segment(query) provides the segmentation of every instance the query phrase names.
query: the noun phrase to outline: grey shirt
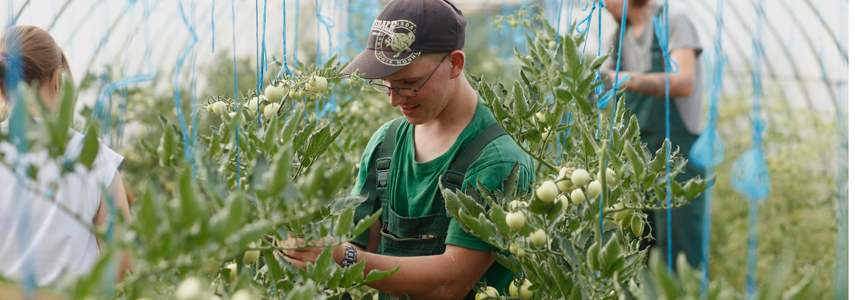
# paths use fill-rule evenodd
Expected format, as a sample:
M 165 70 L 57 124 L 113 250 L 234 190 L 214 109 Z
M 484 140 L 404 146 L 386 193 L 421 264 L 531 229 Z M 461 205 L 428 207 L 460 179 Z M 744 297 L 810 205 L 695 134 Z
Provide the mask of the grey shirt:
M 703 62 L 701 54 L 702 48 L 697 31 L 690 17 L 685 13 L 673 10 L 669 6 L 669 48 L 672 52 L 677 49 L 686 48 L 694 49 L 696 54 L 695 65 L 695 79 L 693 91 L 688 97 L 673 97 L 680 115 L 688 131 L 694 134 L 699 134 L 703 131 L 702 117 L 704 82 Z M 641 35 L 637 38 L 632 35 L 632 24 L 627 24 L 624 37 L 620 71 L 644 73 L 651 71 L 651 54 L 650 50 L 653 42 L 654 32 L 652 20 L 647 22 Z M 612 55 L 604 64 L 603 68 L 614 70 L 616 65 L 616 56 Z M 653 8 L 653 12 L 659 12 L 661 5 L 657 3 Z M 612 37 L 607 45 L 614 45 L 613 41 L 618 37 Z

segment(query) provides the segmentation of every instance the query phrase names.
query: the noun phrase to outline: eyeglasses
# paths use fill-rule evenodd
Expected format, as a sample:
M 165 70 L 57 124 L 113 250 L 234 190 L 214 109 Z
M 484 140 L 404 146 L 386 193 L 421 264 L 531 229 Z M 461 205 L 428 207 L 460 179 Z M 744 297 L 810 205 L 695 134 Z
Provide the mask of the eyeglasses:
M 374 83 L 372 79 L 369 82 L 375 90 L 381 93 L 389 95 L 393 89 L 401 96 L 411 98 L 416 97 L 417 93 L 426 83 L 438 69 L 442 64 L 443 60 L 450 54 L 446 54 L 434 70 L 422 84 L 416 89 L 408 88 L 390 87 L 382 84 Z

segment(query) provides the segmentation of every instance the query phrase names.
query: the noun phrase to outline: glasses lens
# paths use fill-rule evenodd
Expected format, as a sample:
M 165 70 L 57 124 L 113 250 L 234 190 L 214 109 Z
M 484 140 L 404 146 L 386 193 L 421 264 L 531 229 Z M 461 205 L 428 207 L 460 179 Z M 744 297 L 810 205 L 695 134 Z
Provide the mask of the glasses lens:
M 372 87 L 377 91 L 384 94 L 389 94 L 391 91 L 388 87 L 381 85 L 371 83 Z
M 416 92 L 412 89 L 405 88 L 401 88 L 396 90 L 398 94 L 404 97 L 414 97 L 416 96 Z

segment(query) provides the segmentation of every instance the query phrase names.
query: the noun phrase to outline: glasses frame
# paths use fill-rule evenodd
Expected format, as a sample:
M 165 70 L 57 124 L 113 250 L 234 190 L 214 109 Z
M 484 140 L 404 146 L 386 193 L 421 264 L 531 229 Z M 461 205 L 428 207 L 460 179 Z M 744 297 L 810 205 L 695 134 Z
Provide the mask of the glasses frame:
M 423 87 L 442 64 L 444 60 L 449 54 L 444 55 L 440 62 L 437 66 L 424 82 L 416 89 L 410 88 L 392 87 L 377 83 L 374 83 L 373 80 L 369 80 L 369 84 L 372 85 L 374 89 L 383 94 L 390 95 L 393 90 L 401 96 L 409 98 L 416 97 L 418 91 L 420 91 Z M 413 92 L 413 96 L 408 96 L 401 93 L 402 90 L 408 90 Z

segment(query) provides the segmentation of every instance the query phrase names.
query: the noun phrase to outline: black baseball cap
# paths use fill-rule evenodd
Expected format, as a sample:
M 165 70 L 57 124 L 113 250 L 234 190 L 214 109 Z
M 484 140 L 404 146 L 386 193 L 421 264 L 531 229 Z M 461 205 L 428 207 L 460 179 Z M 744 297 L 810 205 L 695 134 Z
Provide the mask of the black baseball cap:
M 464 45 L 466 21 L 461 11 L 447 0 L 393 0 L 386 5 L 379 14 L 371 27 L 366 49 L 353 60 L 340 74 L 348 75 L 358 71 L 363 78 L 372 79 L 387 77 L 408 65 L 422 53 L 445 53 L 462 49 Z

